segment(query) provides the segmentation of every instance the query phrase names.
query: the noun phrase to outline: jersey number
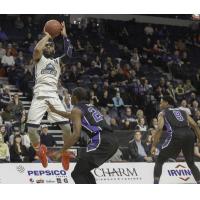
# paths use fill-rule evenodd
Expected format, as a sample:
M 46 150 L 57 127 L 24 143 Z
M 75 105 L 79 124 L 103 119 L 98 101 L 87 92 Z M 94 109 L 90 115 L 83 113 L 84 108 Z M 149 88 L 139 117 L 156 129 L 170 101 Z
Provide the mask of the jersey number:
M 173 113 L 177 120 L 182 122 L 183 120 L 184 122 L 184 119 L 180 111 L 173 111 Z
M 89 107 L 88 110 L 91 114 L 92 112 L 92 117 L 94 118 L 95 122 L 99 122 L 103 120 L 103 115 L 98 111 L 94 108 L 93 107 Z

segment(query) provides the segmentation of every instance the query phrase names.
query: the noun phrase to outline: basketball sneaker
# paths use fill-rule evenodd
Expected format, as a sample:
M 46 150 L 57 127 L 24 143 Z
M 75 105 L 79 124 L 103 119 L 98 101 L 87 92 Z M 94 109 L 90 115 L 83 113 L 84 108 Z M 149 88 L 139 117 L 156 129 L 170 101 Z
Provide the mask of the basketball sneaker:
M 71 159 L 75 158 L 75 154 L 74 153 L 69 151 L 66 151 L 62 153 L 62 158 L 61 159 L 62 165 L 64 170 L 68 170 L 69 168 L 69 164 Z
M 46 168 L 48 165 L 48 159 L 46 153 L 47 155 L 47 147 L 46 146 L 42 144 L 41 146 L 40 144 L 38 155 L 43 167 Z

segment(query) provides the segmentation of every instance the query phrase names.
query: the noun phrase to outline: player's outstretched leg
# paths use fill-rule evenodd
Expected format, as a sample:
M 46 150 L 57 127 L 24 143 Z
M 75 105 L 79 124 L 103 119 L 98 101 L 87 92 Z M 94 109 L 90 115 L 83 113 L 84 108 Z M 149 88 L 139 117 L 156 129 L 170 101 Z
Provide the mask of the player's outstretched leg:
M 44 145 L 40 145 L 40 137 L 38 133 L 37 132 L 37 128 L 33 127 L 28 127 L 28 131 L 30 140 L 37 154 L 38 155 L 43 166 L 44 167 L 46 168 L 48 165 L 48 159 L 46 155 L 47 151 L 47 147 Z

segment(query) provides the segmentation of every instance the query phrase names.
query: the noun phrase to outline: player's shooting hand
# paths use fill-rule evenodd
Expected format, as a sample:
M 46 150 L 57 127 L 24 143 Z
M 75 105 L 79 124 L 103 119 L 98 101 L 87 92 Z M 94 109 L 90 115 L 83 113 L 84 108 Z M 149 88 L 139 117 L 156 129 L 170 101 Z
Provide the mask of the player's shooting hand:
M 43 30 L 43 34 L 44 32 L 45 36 L 49 36 L 47 37 L 52 38 L 50 34 L 47 32 L 46 31 L 44 26 Z
M 154 146 L 152 146 L 151 151 L 152 156 L 155 156 L 156 152 L 156 147 Z
M 56 110 L 54 106 L 48 101 L 46 99 L 46 104 L 47 104 L 51 112 L 55 112 Z
M 62 36 L 66 36 L 67 38 L 66 28 L 64 20 L 61 24 L 62 26 L 61 34 Z

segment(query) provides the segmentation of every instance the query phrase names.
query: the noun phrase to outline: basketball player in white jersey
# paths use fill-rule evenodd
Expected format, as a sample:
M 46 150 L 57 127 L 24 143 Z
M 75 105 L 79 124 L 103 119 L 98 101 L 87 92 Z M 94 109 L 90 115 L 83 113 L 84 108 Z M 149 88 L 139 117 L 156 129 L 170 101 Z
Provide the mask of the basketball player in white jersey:
M 46 155 L 47 151 L 46 146 L 40 144 L 40 137 L 37 131 L 43 117 L 46 111 L 48 112 L 48 118 L 50 122 L 58 124 L 62 130 L 64 143 L 65 143 L 66 139 L 71 133 L 71 129 L 69 124 L 69 120 L 49 111 L 46 102 L 47 99 L 50 102 L 59 110 L 66 111 L 58 95 L 57 91 L 57 87 L 60 74 L 61 71 L 60 64 L 66 57 L 71 57 L 73 48 L 70 41 L 67 37 L 64 21 L 62 24 L 63 28 L 61 32 L 64 42 L 64 55 L 60 57 L 54 59 L 53 57 L 55 54 L 55 49 L 53 41 L 49 33 L 44 30 L 45 35 L 37 44 L 34 50 L 33 54 L 33 58 L 35 62 L 35 80 L 34 95 L 28 115 L 27 125 L 28 127 L 28 131 L 31 142 L 37 153 L 44 168 L 48 166 L 48 160 Z M 68 155 L 63 154 L 63 159 Z

